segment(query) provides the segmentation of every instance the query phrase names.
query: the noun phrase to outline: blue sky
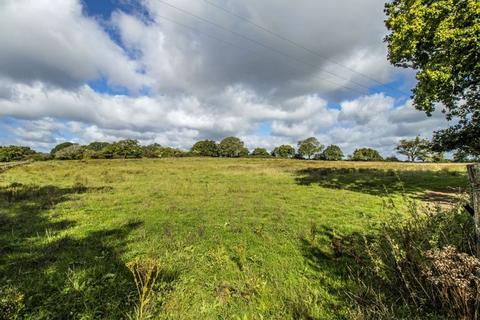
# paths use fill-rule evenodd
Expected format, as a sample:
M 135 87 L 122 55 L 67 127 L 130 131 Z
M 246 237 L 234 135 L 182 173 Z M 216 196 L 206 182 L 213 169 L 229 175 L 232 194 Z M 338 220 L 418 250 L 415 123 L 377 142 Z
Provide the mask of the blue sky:
M 0 122 L 0 144 L 23 144 L 43 151 L 67 140 L 84 143 L 132 138 L 146 144 L 153 142 L 186 149 L 199 139 L 219 139 L 233 135 L 241 137 L 249 148 L 262 147 L 269 149 L 284 143 L 295 145 L 299 139 L 315 136 L 324 144 L 338 144 L 348 154 L 358 147 L 374 147 L 386 156 L 392 154 L 398 140 L 419 135 L 430 137 L 432 132 L 448 125 L 440 113 L 429 117 L 413 108 L 408 95 L 415 83 L 414 72 L 392 67 L 387 60 L 382 0 L 363 2 L 348 0 L 328 2 L 310 0 L 304 3 L 248 0 L 216 3 L 256 24 L 256 26 L 198 0 L 151 0 L 145 1 L 117 0 L 6 0 L 0 3 Z

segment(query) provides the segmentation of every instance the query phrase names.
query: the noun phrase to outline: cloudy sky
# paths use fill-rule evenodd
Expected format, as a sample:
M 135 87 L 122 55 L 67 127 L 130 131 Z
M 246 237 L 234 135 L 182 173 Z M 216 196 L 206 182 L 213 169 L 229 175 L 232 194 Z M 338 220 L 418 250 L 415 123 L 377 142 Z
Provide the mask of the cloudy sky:
M 398 140 L 419 135 L 430 137 L 432 132 L 448 125 L 440 113 L 429 117 L 412 107 L 409 92 L 414 83 L 414 72 L 391 67 L 386 58 L 386 47 L 382 40 L 386 33 L 383 10 L 384 0 L 337 0 L 333 1 L 299 0 L 0 0 L 0 145 L 17 144 L 31 146 L 38 150 L 48 150 L 55 144 L 66 141 L 83 143 L 133 138 L 144 144 L 153 142 L 186 149 L 199 139 L 219 139 L 232 135 L 241 137 L 249 147 L 271 147 L 285 143 L 295 144 L 300 139 L 315 135 L 323 144 L 338 143 L 348 154 L 358 147 L 377 147 L 385 156 L 391 155 Z

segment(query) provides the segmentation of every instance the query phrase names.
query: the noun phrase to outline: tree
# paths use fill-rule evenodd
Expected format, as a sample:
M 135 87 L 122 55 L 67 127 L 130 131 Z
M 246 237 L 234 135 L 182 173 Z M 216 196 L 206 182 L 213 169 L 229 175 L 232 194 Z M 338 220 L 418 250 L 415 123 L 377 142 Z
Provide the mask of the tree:
M 422 139 L 418 136 L 414 139 L 408 140 L 404 139 L 400 141 L 396 148 L 398 153 L 407 156 L 408 162 L 414 162 L 418 159 L 422 158 L 430 149 L 430 143 L 427 139 Z
M 143 156 L 147 158 L 157 158 L 160 156 L 162 147 L 161 146 L 160 144 L 156 143 L 145 146 L 143 146 L 142 149 Z
M 183 157 L 187 155 L 184 151 L 175 148 L 169 147 L 160 147 L 159 152 L 159 157 L 162 158 L 179 157 Z
M 400 161 L 397 157 L 392 155 L 393 156 L 386 157 L 384 160 L 388 162 L 400 162 Z
M 240 138 L 234 137 L 227 137 L 220 142 L 219 147 L 219 152 L 220 156 L 225 157 L 240 157 L 248 155 L 248 149 L 244 147 L 244 142 L 239 139 Z
M 102 151 L 105 148 L 111 144 L 107 142 L 99 142 L 95 141 L 93 142 L 92 142 L 86 146 L 86 149 L 91 150 L 98 152 Z
M 274 150 L 272 152 L 272 156 L 282 158 L 293 158 L 295 155 L 295 150 L 292 146 L 288 145 L 281 145 L 281 146 L 274 148 Z
M 25 160 L 30 157 L 36 153 L 35 151 L 28 147 L 18 146 L 10 145 L 12 146 L 2 147 L 0 149 L 0 162 L 20 161 Z
M 298 145 L 298 152 L 301 157 L 305 158 L 310 159 L 318 153 L 321 152 L 324 146 L 320 144 L 320 143 L 315 137 L 311 137 L 304 140 L 299 141 L 297 145 Z
M 323 152 L 321 158 L 322 160 L 335 161 L 340 161 L 345 156 L 339 146 L 335 145 L 329 145 Z
M 436 108 L 441 106 L 448 120 L 458 120 L 457 124 L 447 129 L 435 131 L 432 145 L 436 151 L 446 151 L 460 149 L 476 155 L 480 155 L 480 99 L 480 30 L 480 2 L 475 0 L 437 0 L 433 1 L 419 0 L 393 0 L 386 4 L 385 11 L 387 16 L 386 25 L 390 32 L 385 39 L 388 43 L 390 62 L 397 66 L 416 70 L 417 84 L 413 91 L 414 104 L 417 109 L 424 111 L 430 116 Z
M 453 156 L 453 161 L 456 162 L 465 162 L 463 163 L 472 162 L 476 162 L 480 161 L 480 157 L 477 156 L 477 157 L 463 150 L 460 149 L 456 151 Z
M 194 144 L 191 149 L 192 156 L 193 155 L 197 156 L 210 157 L 218 157 L 219 155 L 219 148 L 215 141 L 209 140 L 202 140 L 204 141 L 199 141 Z
M 126 139 L 128 140 L 121 140 L 113 143 L 109 145 L 103 149 L 104 156 L 107 158 L 124 158 L 122 159 L 131 158 L 138 158 L 142 157 L 143 151 L 137 140 Z
M 251 155 L 257 157 L 269 157 L 270 155 L 266 149 L 264 148 L 256 148 L 252 151 Z
M 356 149 L 351 157 L 351 160 L 356 161 L 382 161 L 383 159 L 382 157 L 377 150 L 369 148 L 359 148 L 361 149 Z
M 75 144 L 71 142 L 66 142 L 56 145 L 50 152 L 50 154 L 53 156 L 55 156 L 56 152 L 68 147 L 69 147 Z
M 62 148 L 56 152 L 55 153 L 54 155 L 55 159 L 62 160 L 79 160 L 84 158 L 84 155 L 85 147 L 81 146 L 78 144 L 73 144 L 65 148 Z

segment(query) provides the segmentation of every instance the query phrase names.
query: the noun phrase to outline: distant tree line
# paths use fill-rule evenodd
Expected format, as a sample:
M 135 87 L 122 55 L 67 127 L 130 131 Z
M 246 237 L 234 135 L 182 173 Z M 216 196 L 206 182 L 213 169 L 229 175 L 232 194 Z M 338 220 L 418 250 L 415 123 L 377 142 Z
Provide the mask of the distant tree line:
M 218 143 L 212 140 L 202 140 L 195 143 L 189 151 L 182 150 L 166 146 L 162 146 L 156 143 L 144 146 L 139 144 L 137 140 L 127 139 L 110 143 L 106 142 L 93 142 L 87 145 L 82 145 L 70 142 L 65 142 L 57 145 L 48 153 L 39 153 L 28 147 L 16 146 L 0 147 L 0 162 L 4 162 L 28 160 L 53 160 L 115 159 L 158 158 L 183 157 L 214 157 L 237 158 L 241 157 L 298 159 L 337 161 L 343 160 L 358 161 L 401 161 L 393 155 L 384 159 L 377 150 L 370 148 L 358 148 L 350 155 L 346 157 L 340 147 L 336 145 L 323 146 L 316 137 L 312 137 L 299 141 L 296 147 L 286 144 L 275 147 L 271 152 L 259 147 L 249 151 L 242 140 L 236 137 L 227 137 Z M 438 162 L 446 161 L 443 153 L 432 150 L 431 144 L 428 140 L 417 137 L 411 140 L 401 140 L 396 148 L 397 152 L 407 157 L 407 161 Z M 454 162 L 465 162 L 478 161 L 479 159 L 463 151 L 458 151 L 454 156 Z

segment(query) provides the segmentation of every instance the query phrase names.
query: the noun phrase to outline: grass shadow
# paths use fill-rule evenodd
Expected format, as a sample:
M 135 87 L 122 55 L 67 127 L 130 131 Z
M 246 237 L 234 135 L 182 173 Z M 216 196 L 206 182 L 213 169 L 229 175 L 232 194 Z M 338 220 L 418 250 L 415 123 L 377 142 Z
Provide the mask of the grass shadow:
M 461 172 L 454 171 L 400 170 L 389 170 L 358 168 L 309 168 L 296 171 L 296 183 L 300 185 L 318 185 L 325 188 L 337 189 L 341 189 L 365 193 L 373 195 L 382 195 L 394 193 L 419 193 L 427 191 L 440 192 L 447 196 L 452 193 L 457 193 L 467 187 L 467 181 L 466 174 Z
M 131 222 L 113 229 L 92 232 L 81 238 L 57 235 L 61 231 L 74 227 L 75 223 L 67 219 L 54 221 L 47 211 L 60 203 L 66 201 L 82 193 L 96 191 L 80 185 L 66 188 L 17 184 L 13 184 L 0 189 L 0 291 L 9 292 L 18 292 L 17 297 L 21 297 L 21 305 L 14 310 L 8 305 L 9 297 L 5 297 L 0 306 L 0 318 L 9 318 L 16 315 L 27 318 L 42 319 L 66 319 L 89 318 L 116 319 L 124 318 L 133 309 L 136 302 L 135 287 L 129 271 L 120 257 L 126 245 L 129 233 L 140 226 L 140 222 Z

